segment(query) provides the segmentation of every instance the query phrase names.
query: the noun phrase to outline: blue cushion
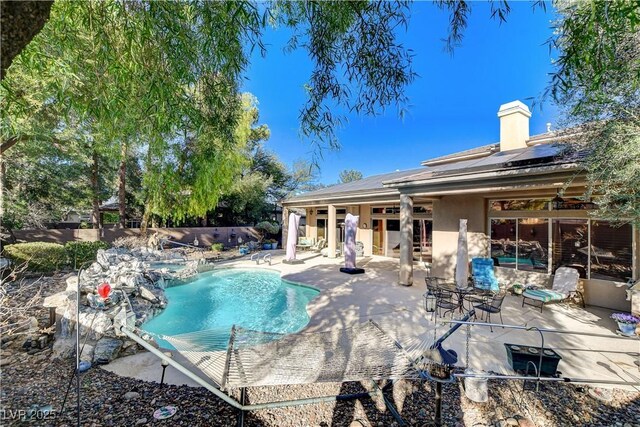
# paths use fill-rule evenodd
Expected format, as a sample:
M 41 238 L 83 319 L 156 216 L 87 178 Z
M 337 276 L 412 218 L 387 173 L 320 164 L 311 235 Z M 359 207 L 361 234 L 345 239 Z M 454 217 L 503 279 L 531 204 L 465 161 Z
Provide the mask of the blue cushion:
M 494 261 L 490 258 L 472 258 L 472 275 L 477 287 L 484 290 L 488 290 L 496 292 L 499 291 L 499 284 L 494 272 Z
M 560 301 L 565 299 L 565 295 L 551 290 L 537 289 L 528 289 L 523 292 L 523 297 L 533 299 L 544 302 L 556 301 Z

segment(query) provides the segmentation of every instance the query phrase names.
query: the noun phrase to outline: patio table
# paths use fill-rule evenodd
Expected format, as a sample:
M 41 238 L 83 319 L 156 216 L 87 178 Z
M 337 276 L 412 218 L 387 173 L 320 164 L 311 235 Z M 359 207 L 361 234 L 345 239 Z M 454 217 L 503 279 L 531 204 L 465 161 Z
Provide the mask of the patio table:
M 456 295 L 458 308 L 461 313 L 463 313 L 465 309 L 463 304 L 467 295 L 482 295 L 485 291 L 471 286 L 464 288 L 458 288 L 455 282 L 440 282 L 437 286 L 441 289 L 454 293 Z

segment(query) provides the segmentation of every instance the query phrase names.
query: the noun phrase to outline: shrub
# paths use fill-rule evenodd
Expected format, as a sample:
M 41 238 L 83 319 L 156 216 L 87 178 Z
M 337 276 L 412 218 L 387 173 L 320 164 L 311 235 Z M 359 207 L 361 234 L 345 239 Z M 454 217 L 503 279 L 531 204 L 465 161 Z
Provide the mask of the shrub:
M 5 246 L 4 251 L 5 255 L 15 263 L 20 264 L 28 262 L 28 270 L 42 272 L 51 272 L 59 269 L 63 266 L 67 264 L 67 253 L 64 246 L 55 243 L 37 242 L 29 242 L 9 245 Z
M 222 243 L 213 243 L 211 246 L 211 250 L 214 251 L 220 252 L 223 251 L 224 247 L 224 244 Z
M 108 243 L 101 241 L 90 242 L 80 241 L 74 241 L 72 242 L 68 242 L 64 245 L 68 257 L 69 263 L 75 268 L 79 267 L 81 264 L 96 260 L 96 254 L 99 249 L 106 249 L 109 247 Z

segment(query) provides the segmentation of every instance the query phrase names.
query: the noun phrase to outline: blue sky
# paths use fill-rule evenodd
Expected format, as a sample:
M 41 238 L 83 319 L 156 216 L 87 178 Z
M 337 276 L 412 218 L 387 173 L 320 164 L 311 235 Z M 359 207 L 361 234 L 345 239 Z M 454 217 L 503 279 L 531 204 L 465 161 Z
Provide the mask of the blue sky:
M 350 115 L 348 124 L 339 132 L 341 147 L 340 151 L 325 151 L 320 166 L 319 181 L 328 184 L 337 182 L 339 172 L 345 169 L 357 169 L 365 176 L 419 167 L 422 160 L 499 141 L 499 122 L 496 114 L 500 105 L 518 99 L 530 105 L 527 99 L 541 96 L 548 83 L 552 57 L 545 42 L 552 36 L 551 21 L 554 17 L 550 4 L 546 12 L 537 7 L 533 12 L 530 2 L 510 2 L 512 10 L 505 24 L 491 19 L 488 3 L 474 2 L 468 27 L 462 44 L 452 56 L 445 52 L 443 38 L 447 35 L 448 15 L 428 2 L 417 2 L 412 5 L 411 19 L 408 31 L 398 34 L 404 45 L 414 50 L 413 69 L 420 76 L 406 89 L 410 102 L 409 114 L 401 121 L 394 107 L 377 117 Z M 288 165 L 299 159 L 311 159 L 313 147 L 299 138 L 299 111 L 306 101 L 303 87 L 311 73 L 311 63 L 303 49 L 285 55 L 282 49 L 288 39 L 288 32 L 281 30 L 272 30 L 265 34 L 268 51 L 266 58 L 254 55 L 243 90 L 251 92 L 258 97 L 261 122 L 271 128 L 271 138 L 266 146 Z M 530 125 L 531 135 L 545 132 L 547 122 L 555 123 L 559 110 L 549 103 L 534 106 Z

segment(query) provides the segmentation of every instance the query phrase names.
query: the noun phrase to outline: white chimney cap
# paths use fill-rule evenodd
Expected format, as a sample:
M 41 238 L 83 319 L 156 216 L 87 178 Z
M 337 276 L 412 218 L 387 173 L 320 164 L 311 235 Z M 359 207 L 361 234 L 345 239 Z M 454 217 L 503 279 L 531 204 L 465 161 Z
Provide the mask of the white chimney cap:
M 501 105 L 498 112 L 498 117 L 502 117 L 517 112 L 523 114 L 527 117 L 531 117 L 531 113 L 527 105 L 518 100 Z

